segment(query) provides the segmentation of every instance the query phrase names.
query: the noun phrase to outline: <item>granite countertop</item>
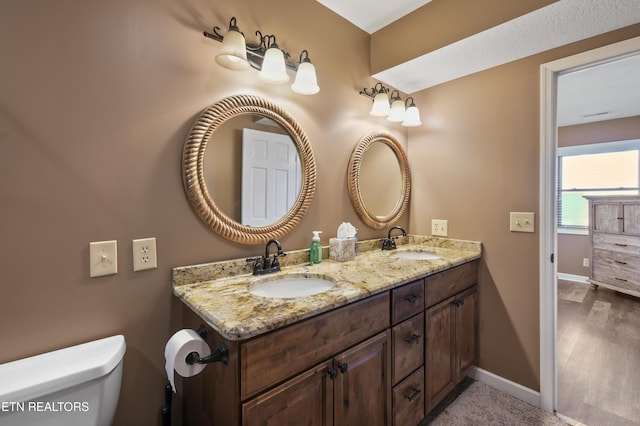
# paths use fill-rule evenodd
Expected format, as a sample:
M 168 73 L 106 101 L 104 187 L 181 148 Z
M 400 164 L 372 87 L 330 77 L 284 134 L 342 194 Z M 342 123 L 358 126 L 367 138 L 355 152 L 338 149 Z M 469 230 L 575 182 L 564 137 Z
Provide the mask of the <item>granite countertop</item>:
M 353 261 L 339 262 L 328 259 L 328 250 L 325 246 L 322 263 L 314 265 L 308 263 L 308 249 L 290 252 L 281 260 L 282 272 L 259 276 L 252 275 L 250 265 L 243 259 L 174 268 L 172 276 L 173 293 L 210 326 L 228 340 L 244 340 L 365 298 L 437 272 L 477 259 L 481 257 L 481 243 L 477 242 L 433 237 L 408 235 L 397 239 L 398 248 L 394 251 L 380 251 L 380 239 L 359 242 L 360 252 Z M 325 292 L 309 296 L 287 299 L 255 296 L 248 291 L 248 285 L 257 281 L 277 279 L 293 274 L 325 278 L 336 282 L 336 286 Z M 430 252 L 443 257 L 435 260 L 413 260 L 394 257 L 395 253 L 405 250 Z

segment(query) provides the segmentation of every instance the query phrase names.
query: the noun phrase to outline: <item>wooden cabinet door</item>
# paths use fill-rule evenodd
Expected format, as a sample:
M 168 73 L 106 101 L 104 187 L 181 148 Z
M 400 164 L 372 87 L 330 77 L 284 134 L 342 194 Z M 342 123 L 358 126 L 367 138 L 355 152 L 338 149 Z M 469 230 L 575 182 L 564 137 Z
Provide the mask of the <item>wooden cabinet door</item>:
M 623 226 L 622 233 L 625 234 L 636 235 L 640 235 L 640 203 L 632 203 L 626 204 L 622 204 L 622 215 L 623 219 L 622 228 Z
M 330 377 L 329 371 L 332 367 L 332 362 L 328 361 L 295 377 L 287 382 L 243 404 L 243 426 L 283 426 L 287 425 L 324 426 L 333 426 L 333 381 Z
M 621 217 L 620 207 L 619 203 L 594 203 L 592 209 L 592 217 L 593 221 L 592 226 L 593 231 L 609 233 L 620 233 L 620 222 L 619 218 Z
M 391 344 L 389 331 L 385 331 L 354 347 L 334 358 L 334 366 L 337 370 L 337 374 L 334 384 L 334 425 L 339 426 L 352 426 L 356 425 L 379 426 L 391 425 Z
M 426 311 L 425 324 L 426 343 L 425 362 L 426 413 L 430 412 L 454 387 L 456 383 L 456 367 L 454 357 L 456 348 L 455 343 L 455 319 L 456 311 L 453 296 Z
M 467 370 L 475 364 L 477 360 L 477 297 L 478 293 L 476 287 L 456 296 L 457 303 L 454 304 L 456 313 L 456 378 L 456 383 L 463 379 L 466 374 Z

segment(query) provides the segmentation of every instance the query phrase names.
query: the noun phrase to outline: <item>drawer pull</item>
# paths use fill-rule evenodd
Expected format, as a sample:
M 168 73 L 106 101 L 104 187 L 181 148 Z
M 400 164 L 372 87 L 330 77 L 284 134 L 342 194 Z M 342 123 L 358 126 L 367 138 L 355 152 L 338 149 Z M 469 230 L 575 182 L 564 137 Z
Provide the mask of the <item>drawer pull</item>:
M 614 243 L 614 245 L 622 247 L 627 247 L 628 245 L 629 244 L 618 243 Z
M 421 299 L 421 296 L 416 294 L 413 294 L 408 297 L 405 298 L 405 300 L 411 303 L 413 303 L 418 300 Z
M 614 260 L 614 262 L 619 264 L 626 265 L 627 263 L 627 262 L 616 260 Z
M 421 336 L 416 334 L 412 334 L 412 336 L 407 338 L 402 339 L 406 342 L 406 343 L 411 344 L 418 342 Z
M 456 299 L 450 303 L 454 304 L 457 307 L 464 305 L 464 299 Z
M 626 279 L 615 277 L 615 279 L 623 282 L 627 282 L 628 280 Z
M 421 391 L 421 390 L 414 387 L 412 390 L 413 390 L 413 393 L 410 395 L 405 395 L 405 399 L 406 398 L 410 401 L 412 401 L 420 395 Z

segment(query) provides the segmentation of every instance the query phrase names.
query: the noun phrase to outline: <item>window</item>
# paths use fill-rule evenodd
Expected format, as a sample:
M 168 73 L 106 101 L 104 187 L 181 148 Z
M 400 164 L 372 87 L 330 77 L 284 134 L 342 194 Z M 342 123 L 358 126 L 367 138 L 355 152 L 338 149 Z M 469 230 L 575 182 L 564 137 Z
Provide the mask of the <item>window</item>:
M 588 228 L 588 201 L 582 196 L 589 195 L 639 195 L 640 183 L 640 140 L 615 142 L 558 148 L 558 228 L 562 230 L 584 230 Z

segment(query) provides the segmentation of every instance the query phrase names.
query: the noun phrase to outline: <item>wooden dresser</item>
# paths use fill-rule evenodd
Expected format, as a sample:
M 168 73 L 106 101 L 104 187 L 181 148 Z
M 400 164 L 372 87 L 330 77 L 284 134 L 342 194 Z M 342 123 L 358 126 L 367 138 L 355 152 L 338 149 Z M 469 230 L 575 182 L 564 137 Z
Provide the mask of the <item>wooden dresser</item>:
M 640 196 L 588 196 L 589 204 L 590 244 L 589 250 L 590 260 L 589 280 L 592 284 L 609 288 L 625 293 L 640 297 Z

